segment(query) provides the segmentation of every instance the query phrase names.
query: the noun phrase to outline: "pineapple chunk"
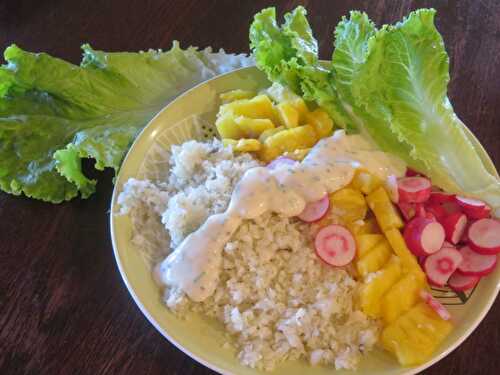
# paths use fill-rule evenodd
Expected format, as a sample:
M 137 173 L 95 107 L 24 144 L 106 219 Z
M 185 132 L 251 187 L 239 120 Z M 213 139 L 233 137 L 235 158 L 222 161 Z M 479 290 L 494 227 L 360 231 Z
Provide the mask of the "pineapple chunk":
M 300 149 L 312 147 L 317 141 L 316 135 L 314 130 L 310 125 L 300 126 L 294 128 L 283 130 L 270 136 L 265 140 L 259 156 L 262 161 L 270 161 L 274 159 L 285 152 L 291 152 L 297 149 Z
M 394 252 L 402 261 L 403 268 L 405 272 L 412 273 L 420 280 L 426 284 L 426 275 L 422 270 L 415 256 L 411 252 L 408 248 L 404 239 L 399 229 L 394 228 L 384 232 L 384 233 Z
M 299 124 L 303 124 L 303 123 L 307 122 L 307 115 L 309 112 L 308 108 L 305 102 L 302 98 L 299 97 L 291 100 L 288 100 L 287 103 L 288 103 L 294 107 L 297 111 L 299 115 Z
M 306 148 L 304 149 L 299 149 L 295 150 L 292 152 L 286 152 L 282 155 L 284 156 L 294 160 L 300 161 L 304 159 L 307 155 L 311 149 L 312 148 Z
M 366 199 L 370 208 L 374 213 L 376 218 L 379 225 L 382 229 L 384 231 L 394 228 L 401 228 L 404 224 L 400 216 L 395 207 L 392 203 L 387 193 L 383 187 L 378 187 L 378 188 L 369 194 L 368 194 Z
M 280 126 L 278 127 L 266 130 L 260 134 L 259 138 L 259 142 L 264 143 L 266 139 L 275 134 L 283 130 L 285 130 L 285 128 L 284 126 Z
M 284 103 L 279 103 L 276 107 L 279 119 L 281 124 L 287 128 L 291 128 L 295 127 L 299 125 L 299 113 L 295 107 L 291 103 L 287 102 L 282 102 Z
M 347 227 L 352 233 L 356 235 L 367 234 L 380 234 L 381 232 L 376 221 L 375 217 L 372 217 L 361 220 L 357 220 L 353 222 L 345 223 Z
M 360 234 L 355 236 L 355 239 L 357 247 L 357 253 L 356 255 L 358 259 L 362 257 L 370 250 L 385 238 L 379 234 Z
M 451 331 L 453 327 L 451 323 L 442 319 L 428 306 L 424 303 L 420 302 L 407 312 L 401 316 L 383 330 L 381 336 L 382 345 L 389 351 L 395 354 L 400 364 L 404 366 L 414 366 L 426 362 Z
M 237 152 L 252 152 L 259 151 L 261 147 L 261 143 L 258 140 L 254 139 L 241 139 L 237 140 L 229 139 L 223 139 L 223 146 L 227 146 L 231 145 L 234 151 Z
M 322 109 L 318 108 L 312 112 L 306 114 L 305 119 L 306 117 L 306 122 L 313 126 L 319 138 L 323 138 L 328 136 L 332 134 L 333 126 L 333 122 L 329 115 Z
M 397 319 L 401 315 L 407 311 L 417 303 L 420 299 L 419 293 L 425 286 L 421 279 L 412 273 L 407 274 L 396 283 L 383 298 L 381 308 L 383 319 L 387 325 Z
M 232 139 L 236 140 L 244 137 L 244 134 L 241 128 L 236 125 L 235 120 L 234 114 L 229 112 L 223 113 L 219 111 L 215 124 L 219 134 L 222 139 Z
M 375 272 L 381 269 L 387 262 L 391 256 L 391 250 L 390 246 L 385 239 L 378 244 L 371 250 L 357 261 L 356 266 L 357 270 L 360 275 L 364 277 L 370 273 Z
M 397 257 L 392 257 L 383 268 L 371 277 L 371 280 L 365 280 L 360 292 L 360 302 L 363 312 L 369 316 L 375 318 L 379 317 L 381 313 L 381 305 L 380 301 L 382 297 L 397 281 L 400 277 L 402 272 L 401 268 L 400 261 Z
M 232 102 L 236 100 L 246 99 L 250 99 L 257 95 L 254 91 L 248 90 L 236 89 L 227 92 L 221 93 L 219 96 L 223 103 L 227 103 Z
M 367 212 L 367 205 L 364 196 L 360 191 L 349 188 L 343 188 L 329 195 L 331 212 L 335 215 L 341 218 L 342 221 L 346 223 L 364 219 Z
M 235 123 L 241 130 L 245 138 L 258 138 L 263 132 L 267 130 L 274 129 L 275 127 L 272 121 L 268 119 L 254 119 L 242 116 L 239 116 L 234 119 Z
M 238 116 L 242 116 L 250 118 L 259 119 L 269 119 L 275 122 L 275 114 L 272 102 L 267 95 L 258 95 L 251 99 L 247 99 L 237 100 L 227 104 L 221 106 L 220 111 L 221 113 L 231 112 Z
M 351 184 L 354 188 L 360 190 L 365 194 L 369 194 L 377 188 L 382 185 L 382 180 L 379 178 L 359 168 L 356 173 Z

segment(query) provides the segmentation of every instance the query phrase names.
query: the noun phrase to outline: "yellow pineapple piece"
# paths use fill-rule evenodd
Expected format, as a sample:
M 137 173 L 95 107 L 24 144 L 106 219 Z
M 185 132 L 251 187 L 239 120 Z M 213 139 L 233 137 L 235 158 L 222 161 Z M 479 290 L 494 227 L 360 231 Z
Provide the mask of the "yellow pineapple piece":
M 257 95 L 254 91 L 248 90 L 236 89 L 227 92 L 221 93 L 219 96 L 223 103 L 227 103 L 232 102 L 236 100 L 246 99 L 250 99 Z
M 346 227 L 355 235 L 368 234 L 380 234 L 381 232 L 377 222 L 374 217 L 370 217 L 362 220 L 357 220 L 353 222 L 345 223 Z
M 333 122 L 329 115 L 322 109 L 318 108 L 312 112 L 307 113 L 305 117 L 307 123 L 313 126 L 319 138 L 323 138 L 328 136 L 332 134 L 333 126 Z
M 370 208 L 374 213 L 376 218 L 379 225 L 383 231 L 394 228 L 401 228 L 404 224 L 400 216 L 395 207 L 391 201 L 386 191 L 383 187 L 379 187 L 366 196 L 366 200 Z
M 339 190 L 329 195 L 331 212 L 339 217 L 345 223 L 364 219 L 367 212 L 367 206 L 365 198 L 361 192 L 348 187 Z
M 412 273 L 409 273 L 404 276 L 394 285 L 392 287 L 382 299 L 381 311 L 385 323 L 388 324 L 392 322 L 416 304 L 420 299 L 419 293 L 425 286 L 421 279 Z
M 383 329 L 381 336 L 381 343 L 387 350 L 395 354 L 400 364 L 404 366 L 414 366 L 426 362 L 437 348 L 451 331 L 453 327 L 451 322 L 441 319 L 425 302 L 420 302 Z
M 400 261 L 397 257 L 392 257 L 381 270 L 374 274 L 369 274 L 361 288 L 360 295 L 360 303 L 363 312 L 369 316 L 375 318 L 380 317 L 381 311 L 381 305 L 380 301 L 382 297 L 397 281 L 400 277 L 402 272 L 401 268 Z
M 241 128 L 236 125 L 235 121 L 235 117 L 233 113 L 229 112 L 223 113 L 219 112 L 218 116 L 215 123 L 217 129 L 219 134 L 222 139 L 232 139 L 236 140 L 244 137 L 244 133 Z
M 304 159 L 307 155 L 311 149 L 312 148 L 307 148 L 303 149 L 298 149 L 291 152 L 286 152 L 282 155 L 284 156 L 294 160 L 300 161 Z
M 270 119 L 255 119 L 242 116 L 239 116 L 234 118 L 235 123 L 241 130 L 245 138 L 258 138 L 263 132 L 267 130 L 273 129 L 276 127 Z
M 394 228 L 386 231 L 384 233 L 395 254 L 401 259 L 403 267 L 405 272 L 412 273 L 427 286 L 425 273 L 422 270 L 416 258 L 408 248 L 404 239 L 399 229 Z
M 285 130 L 285 128 L 284 126 L 280 126 L 278 127 L 266 130 L 260 134 L 259 138 L 259 142 L 264 143 L 266 139 L 275 134 L 283 130 Z
M 297 98 L 286 101 L 288 103 L 296 109 L 299 115 L 299 124 L 303 124 L 307 122 L 307 115 L 309 112 L 309 110 L 305 102 L 302 98 L 298 97 Z
M 221 106 L 220 111 L 224 113 L 228 112 L 232 112 L 237 116 L 242 116 L 250 118 L 259 119 L 269 119 L 273 121 L 276 120 L 275 115 L 274 108 L 272 102 L 267 95 L 262 95 L 255 96 L 251 99 L 247 99 L 237 100 L 227 104 Z
M 359 259 L 356 263 L 356 267 L 359 274 L 363 277 L 370 273 L 375 272 L 381 269 L 387 262 L 391 256 L 392 252 L 390 246 L 386 240 L 384 239 L 366 254 Z
M 299 112 L 291 103 L 287 102 L 282 102 L 277 105 L 276 108 L 280 122 L 283 125 L 287 128 L 291 128 L 295 127 L 299 125 Z
M 317 141 L 316 134 L 313 128 L 309 125 L 307 125 L 283 130 L 272 135 L 265 139 L 263 146 L 259 155 L 260 159 L 264 161 L 270 161 L 274 159 L 285 152 L 291 152 L 297 149 L 300 149 L 312 147 Z
M 376 245 L 384 239 L 384 236 L 379 234 L 360 234 L 355 236 L 357 251 L 356 256 L 358 259 L 364 256 L 370 250 Z
M 241 139 L 237 140 L 229 139 L 223 139 L 223 146 L 227 146 L 231 145 L 234 151 L 237 152 L 254 152 L 259 151 L 261 147 L 261 143 L 258 140 L 254 139 Z
M 351 184 L 352 186 L 357 189 L 362 191 L 365 194 L 369 194 L 377 188 L 381 186 L 383 182 L 379 177 L 375 176 L 368 172 L 358 168 Z

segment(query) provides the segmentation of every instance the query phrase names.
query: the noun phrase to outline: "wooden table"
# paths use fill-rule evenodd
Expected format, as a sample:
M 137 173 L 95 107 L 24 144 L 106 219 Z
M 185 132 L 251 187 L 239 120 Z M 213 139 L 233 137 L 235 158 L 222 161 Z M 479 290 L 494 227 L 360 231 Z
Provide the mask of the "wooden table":
M 123 284 L 114 261 L 109 235 L 108 212 L 112 186 L 110 173 L 106 173 L 98 185 L 96 194 L 87 200 L 75 200 L 57 206 L 0 193 L 0 374 L 210 374 L 214 373 L 192 360 L 166 341 L 144 318 L 132 300 Z M 211 46 L 233 52 L 248 51 L 248 27 L 253 15 L 271 1 L 124 1 L 116 0 L 74 1 L 1 0 L 0 5 L 0 49 L 14 43 L 31 51 L 44 51 L 77 63 L 80 57 L 80 43 L 89 42 L 97 49 L 119 51 L 169 47 L 175 38 L 183 45 Z M 364 9 L 378 24 L 398 20 L 417 6 L 433 6 L 438 9 L 437 25 L 444 37 L 451 60 L 450 96 L 458 114 L 475 133 L 491 155 L 496 165 L 500 165 L 500 6 L 499 0 L 455 1 L 336 1 L 306 1 L 315 33 L 320 42 L 322 58 L 330 57 L 333 26 L 351 9 Z M 428 370 L 427 374 L 498 374 L 500 370 L 500 303 L 499 300 L 469 339 L 449 356 Z M 295 7 L 295 1 L 283 1 L 279 7 L 280 12 Z

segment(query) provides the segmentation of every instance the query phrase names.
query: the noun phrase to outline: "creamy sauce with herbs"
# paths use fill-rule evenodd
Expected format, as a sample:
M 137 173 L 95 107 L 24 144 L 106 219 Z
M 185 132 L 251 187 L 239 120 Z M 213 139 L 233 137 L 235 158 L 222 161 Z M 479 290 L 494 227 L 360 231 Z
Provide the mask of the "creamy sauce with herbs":
M 323 139 L 317 143 L 304 160 L 293 165 L 283 163 L 278 165 L 273 169 L 262 167 L 251 168 L 246 172 L 236 186 L 226 212 L 209 217 L 199 229 L 192 233 L 162 262 L 156 268 L 156 278 L 160 283 L 180 288 L 194 301 L 203 301 L 213 293 L 216 287 L 221 266 L 223 248 L 240 225 L 244 219 L 253 219 L 267 212 L 274 212 L 287 217 L 297 216 L 302 212 L 307 203 L 319 200 L 327 194 L 340 189 L 350 183 L 357 168 L 365 168 L 385 181 L 390 175 L 403 176 L 405 169 L 404 163 L 392 156 L 377 150 L 359 135 L 347 135 L 342 131 L 337 131 L 333 136 Z

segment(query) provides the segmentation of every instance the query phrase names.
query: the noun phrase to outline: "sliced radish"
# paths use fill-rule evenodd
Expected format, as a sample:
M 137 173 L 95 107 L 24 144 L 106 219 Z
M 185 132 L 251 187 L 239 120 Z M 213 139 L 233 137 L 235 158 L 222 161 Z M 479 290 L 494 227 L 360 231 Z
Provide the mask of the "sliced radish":
M 491 208 L 485 203 L 479 200 L 458 196 L 455 197 L 456 201 L 462 208 L 464 212 L 469 218 L 474 219 L 480 219 L 489 217 L 491 212 Z
M 455 200 L 455 196 L 456 195 L 443 192 L 439 192 L 438 191 L 434 192 L 431 192 L 428 203 L 433 204 L 442 204 L 446 202 L 451 202 Z
M 422 203 L 417 203 L 415 204 L 416 216 L 421 217 L 427 217 L 429 218 L 424 206 Z
M 482 255 L 472 250 L 467 246 L 460 249 L 460 253 L 462 254 L 463 260 L 460 264 L 457 269 L 462 274 L 470 276 L 484 276 L 492 272 L 496 266 L 497 260 L 497 255 Z
M 420 256 L 420 255 L 424 256 L 432 254 L 438 251 L 442 247 L 445 237 L 445 232 L 442 225 L 438 222 L 436 222 L 424 217 L 414 217 L 406 226 L 404 230 L 404 236 L 407 246 L 415 255 Z
M 469 220 L 467 224 L 463 234 L 462 233 L 462 237 L 460 240 L 461 243 L 469 243 L 468 233 L 470 226 L 476 221 L 474 220 Z
M 424 269 L 429 281 L 434 285 L 439 286 L 444 286 L 449 278 L 457 268 L 462 261 L 463 258 L 460 252 L 454 248 L 450 247 L 443 247 L 437 252 L 427 257 L 424 263 Z
M 471 249 L 481 254 L 489 255 L 500 253 L 500 221 L 493 219 L 480 219 L 471 224 L 467 234 L 469 241 L 469 245 Z
M 453 244 L 457 244 L 460 240 L 466 228 L 467 224 L 467 218 L 465 214 L 458 212 L 452 214 L 441 217 L 439 221 L 443 226 L 445 231 L 446 236 L 446 240 Z
M 446 215 L 447 215 L 447 213 L 443 206 L 440 204 L 429 204 L 425 206 L 425 209 L 428 214 L 429 213 L 433 214 L 434 217 L 439 221 L 440 218 Z
M 428 292 L 424 290 L 421 290 L 420 295 L 424 302 L 430 307 L 444 320 L 449 320 L 451 319 L 451 315 L 445 307 L 436 299 Z
M 329 208 L 330 204 L 328 194 L 326 194 L 321 200 L 307 204 L 303 211 L 298 216 L 298 218 L 305 222 L 314 222 L 321 219 L 327 212 Z
M 412 219 L 416 214 L 416 207 L 414 203 L 398 202 L 398 207 L 402 215 L 406 221 L 408 221 Z
M 351 232 L 341 225 L 329 225 L 321 229 L 316 236 L 315 241 L 315 247 L 317 255 L 326 263 L 333 266 L 344 266 L 350 263 L 354 258 L 356 251 L 356 244 Z
M 400 201 L 411 203 L 421 203 L 426 201 L 430 197 L 431 191 L 431 182 L 427 178 L 421 177 L 406 177 L 398 180 L 398 185 L 399 197 Z
M 276 168 L 277 166 L 282 165 L 293 165 L 297 163 L 297 161 L 283 156 L 281 156 L 271 161 L 268 165 L 267 163 L 267 168 L 271 169 L 272 170 Z
M 405 175 L 407 177 L 421 176 L 422 175 L 418 172 L 409 167 L 407 167 Z
M 385 183 L 390 198 L 393 203 L 398 203 L 399 201 L 398 178 L 394 175 L 389 175 L 386 180 L 386 185 Z
M 462 207 L 455 201 L 447 201 L 449 202 L 444 202 L 441 206 L 444 210 L 445 214 L 451 214 L 457 212 L 462 212 Z
M 450 288 L 456 291 L 465 291 L 471 289 L 479 282 L 480 278 L 479 276 L 470 276 L 464 275 L 458 272 L 455 272 L 448 281 Z

